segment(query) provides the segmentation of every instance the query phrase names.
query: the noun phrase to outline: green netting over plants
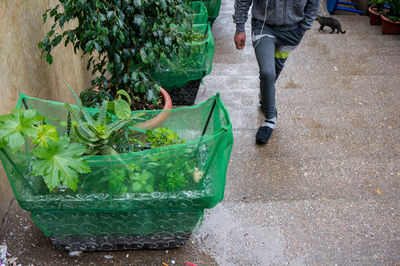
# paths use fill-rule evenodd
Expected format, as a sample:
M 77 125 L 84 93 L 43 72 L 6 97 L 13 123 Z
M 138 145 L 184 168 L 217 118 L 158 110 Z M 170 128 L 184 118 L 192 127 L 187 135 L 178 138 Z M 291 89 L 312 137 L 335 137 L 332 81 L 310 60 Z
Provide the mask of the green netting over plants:
M 189 43 L 189 51 L 182 49 L 175 55 L 173 55 L 172 60 L 162 59 L 157 65 L 151 75 L 155 80 L 159 82 L 162 87 L 168 90 L 181 87 L 185 84 L 192 80 L 198 80 L 209 74 L 212 69 L 212 63 L 215 47 L 214 41 L 210 26 L 209 24 L 195 24 L 193 28 L 194 33 L 199 36 L 195 36 L 198 40 Z
M 219 14 L 221 4 L 221 0 L 202 0 L 206 7 L 208 12 L 208 18 L 211 23 L 213 23 L 218 16 Z
M 129 129 L 138 138 L 144 134 L 155 137 L 166 130 L 173 130 L 186 142 L 162 147 L 153 147 L 141 151 L 108 155 L 82 155 L 90 168 L 89 173 L 79 174 L 79 180 L 75 189 L 61 183 L 50 191 L 44 177 L 32 174 L 38 161 L 34 140 L 26 139 L 22 148 L 14 149 L 1 143 L 4 139 L 5 120 L 11 116 L 1 117 L 0 122 L 3 139 L 0 139 L 0 158 L 8 177 L 16 199 L 21 207 L 31 212 L 32 219 L 45 235 L 50 237 L 53 244 L 59 249 L 88 251 L 99 250 L 152 249 L 181 247 L 188 240 L 192 232 L 201 225 L 205 208 L 212 208 L 223 199 L 227 168 L 233 142 L 232 127 L 228 113 L 218 94 L 205 102 L 195 106 L 172 109 L 167 111 L 159 110 L 131 112 L 135 119 Z M 67 131 L 78 122 L 68 119 L 69 114 L 64 104 L 21 95 L 15 113 L 33 117 L 29 110 L 36 110 L 45 120 L 36 120 L 32 126 L 55 125 L 60 133 Z M 85 109 L 94 117 L 102 115 L 101 110 L 94 108 Z M 64 171 L 69 171 L 72 166 L 61 160 L 62 156 L 55 158 L 60 161 Z M 160 116 L 165 119 L 157 124 L 149 125 L 148 121 L 157 120 Z M 49 138 L 47 144 L 50 148 L 51 142 Z M 78 111 L 78 106 L 70 106 Z
M 193 24 L 206 24 L 208 20 L 208 14 L 207 9 L 203 2 L 201 1 L 194 1 L 188 3 L 190 7 L 193 11 L 194 12 L 193 19 Z
M 0 148 L 0 157 L 17 200 L 21 207 L 28 211 L 53 212 L 62 212 L 141 211 L 157 211 L 200 210 L 206 208 L 211 208 L 223 199 L 227 166 L 229 161 L 233 139 L 232 128 L 228 113 L 219 96 L 217 95 L 196 106 L 173 109 L 168 111 L 156 110 L 135 112 L 131 114 L 141 118 L 133 127 L 137 130 L 146 126 L 142 120 L 148 120 L 161 114 L 167 117 L 158 127 L 168 128 L 175 131 L 186 143 L 143 150 L 143 151 L 113 155 L 97 155 L 84 157 L 90 168 L 89 173 L 79 175 L 79 181 L 75 191 L 61 185 L 51 192 L 46 185 L 42 176 L 33 176 L 32 166 L 36 159 L 32 153 L 33 145 L 27 141 L 25 147 L 17 151 L 12 151 L 8 148 Z M 51 118 L 44 123 L 57 125 L 57 131 L 62 132 L 67 130 L 54 121 L 67 121 L 68 112 L 62 103 L 38 99 L 21 95 L 18 106 L 36 110 L 40 115 Z M 91 112 L 95 112 L 99 109 L 87 109 Z
M 182 232 L 190 232 L 200 225 L 204 214 L 204 210 L 186 211 L 143 211 L 139 212 L 135 211 L 109 212 L 32 212 L 31 216 L 35 223 L 43 232 L 47 236 L 51 236 L 55 235 L 62 236 L 85 235 L 146 235 L 155 233 L 166 232 L 172 234 L 176 234 Z

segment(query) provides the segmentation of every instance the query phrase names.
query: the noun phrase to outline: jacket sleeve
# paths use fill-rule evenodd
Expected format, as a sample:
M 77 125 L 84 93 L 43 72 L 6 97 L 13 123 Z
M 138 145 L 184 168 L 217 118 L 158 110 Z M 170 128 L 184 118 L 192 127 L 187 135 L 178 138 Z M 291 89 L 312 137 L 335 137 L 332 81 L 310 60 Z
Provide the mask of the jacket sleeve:
M 233 17 L 233 22 L 236 23 L 236 30 L 242 32 L 246 31 L 244 26 L 248 18 L 248 15 L 249 9 L 252 3 L 252 0 L 235 0 L 234 8 L 235 10 Z
M 308 30 L 311 28 L 314 21 L 318 14 L 319 9 L 320 5 L 320 0 L 308 0 L 306 5 L 304 9 L 304 18 L 300 23 L 300 28 L 302 28 L 304 30 Z

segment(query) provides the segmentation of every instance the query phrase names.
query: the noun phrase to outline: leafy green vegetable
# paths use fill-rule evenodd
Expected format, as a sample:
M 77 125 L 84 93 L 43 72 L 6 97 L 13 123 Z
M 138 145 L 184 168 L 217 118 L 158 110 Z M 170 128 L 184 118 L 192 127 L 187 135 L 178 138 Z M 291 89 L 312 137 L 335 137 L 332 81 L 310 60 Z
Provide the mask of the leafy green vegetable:
M 127 187 L 124 183 L 126 179 L 126 172 L 124 169 L 120 169 L 116 168 L 117 169 L 113 169 L 110 171 L 109 188 L 111 193 L 114 194 L 122 194 L 127 192 Z
M 154 192 L 153 182 L 154 182 L 154 175 L 145 169 L 140 173 L 135 173 L 131 175 L 130 176 L 133 182 L 132 187 L 132 191 L 135 192 L 147 192 L 149 193 Z
M 40 122 L 43 118 L 42 116 L 38 115 L 36 111 L 31 109 L 27 110 L 21 108 L 17 108 L 12 111 L 12 114 L 9 114 L 0 116 L 0 140 L 7 143 L 7 144 L 13 151 L 20 149 L 24 145 L 25 141 L 25 137 L 35 138 L 37 136 L 36 129 L 36 124 Z
M 32 150 L 33 155 L 38 158 L 33 163 L 33 175 L 43 176 L 45 182 L 50 191 L 62 184 L 70 188 L 74 191 L 76 190 L 78 181 L 78 173 L 89 173 L 91 170 L 84 158 L 85 157 L 79 157 L 86 151 L 86 147 L 84 145 L 77 143 L 70 143 L 70 139 L 66 136 L 62 136 L 57 143 L 48 138 L 47 147 L 39 146 Z
M 160 190 L 163 191 L 179 191 L 185 188 L 188 182 L 183 175 L 185 173 L 181 171 L 179 171 L 179 167 L 178 169 L 174 169 L 169 171 L 167 175 L 167 179 L 162 180 L 160 184 Z
M 176 144 L 180 144 L 185 142 L 184 140 L 179 137 L 177 133 L 172 130 L 168 128 L 164 127 L 165 128 L 157 128 L 153 130 L 147 130 L 146 133 L 147 138 L 147 142 L 149 142 L 151 148 L 160 147 Z
M 35 144 L 41 146 L 47 147 L 47 140 L 50 139 L 57 143 L 59 136 L 55 126 L 54 126 L 47 124 L 41 124 L 37 127 L 36 132 L 36 138 L 33 139 L 32 144 Z

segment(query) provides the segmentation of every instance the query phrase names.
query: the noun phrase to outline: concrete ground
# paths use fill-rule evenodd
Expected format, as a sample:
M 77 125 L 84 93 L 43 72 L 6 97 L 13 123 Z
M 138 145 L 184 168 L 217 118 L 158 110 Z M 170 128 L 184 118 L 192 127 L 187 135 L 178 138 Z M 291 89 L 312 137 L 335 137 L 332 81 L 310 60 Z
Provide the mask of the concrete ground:
M 225 198 L 216 208 L 207 211 L 202 227 L 192 237 L 185 247 L 179 249 L 156 251 L 102 252 L 83 253 L 78 257 L 70 257 L 68 253 L 56 250 L 29 218 L 29 214 L 19 208 L 15 200 L 0 235 L 0 241 L 5 240 L 10 254 L 18 258 L 18 263 L 40 265 L 109 265 L 155 265 L 168 264 L 183 265 L 187 262 L 199 265 L 400 265 L 400 49 L 400 36 L 381 36 L 380 26 L 369 26 L 368 17 L 353 15 L 336 15 L 347 34 L 333 34 L 318 32 L 318 22 L 305 36 L 299 48 L 292 53 L 277 84 L 278 125 L 267 145 L 255 146 L 255 134 L 263 118 L 258 108 L 258 70 L 250 40 L 243 51 L 236 51 L 232 40 L 234 29 L 232 22 L 233 0 L 223 0 L 220 14 L 213 27 L 216 46 L 212 73 L 204 79 L 196 101 L 201 102 L 219 91 L 230 113 L 234 130 L 234 145 L 228 171 Z

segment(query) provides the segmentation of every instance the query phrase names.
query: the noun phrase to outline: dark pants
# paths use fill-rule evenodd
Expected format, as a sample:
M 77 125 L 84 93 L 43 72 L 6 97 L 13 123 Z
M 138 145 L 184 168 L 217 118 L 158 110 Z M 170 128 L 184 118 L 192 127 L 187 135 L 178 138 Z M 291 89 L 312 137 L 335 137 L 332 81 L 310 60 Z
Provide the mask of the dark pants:
M 261 95 L 262 109 L 266 119 L 273 119 L 277 114 L 275 103 L 275 93 L 276 95 L 275 83 L 279 76 L 283 68 L 285 62 L 291 51 L 293 51 L 299 44 L 304 34 L 304 30 L 294 25 L 294 29 L 284 30 L 277 29 L 277 27 L 266 25 L 262 28 L 263 22 L 258 20 L 252 19 L 252 31 L 253 45 L 258 63 L 259 67 L 260 81 L 260 91 Z

